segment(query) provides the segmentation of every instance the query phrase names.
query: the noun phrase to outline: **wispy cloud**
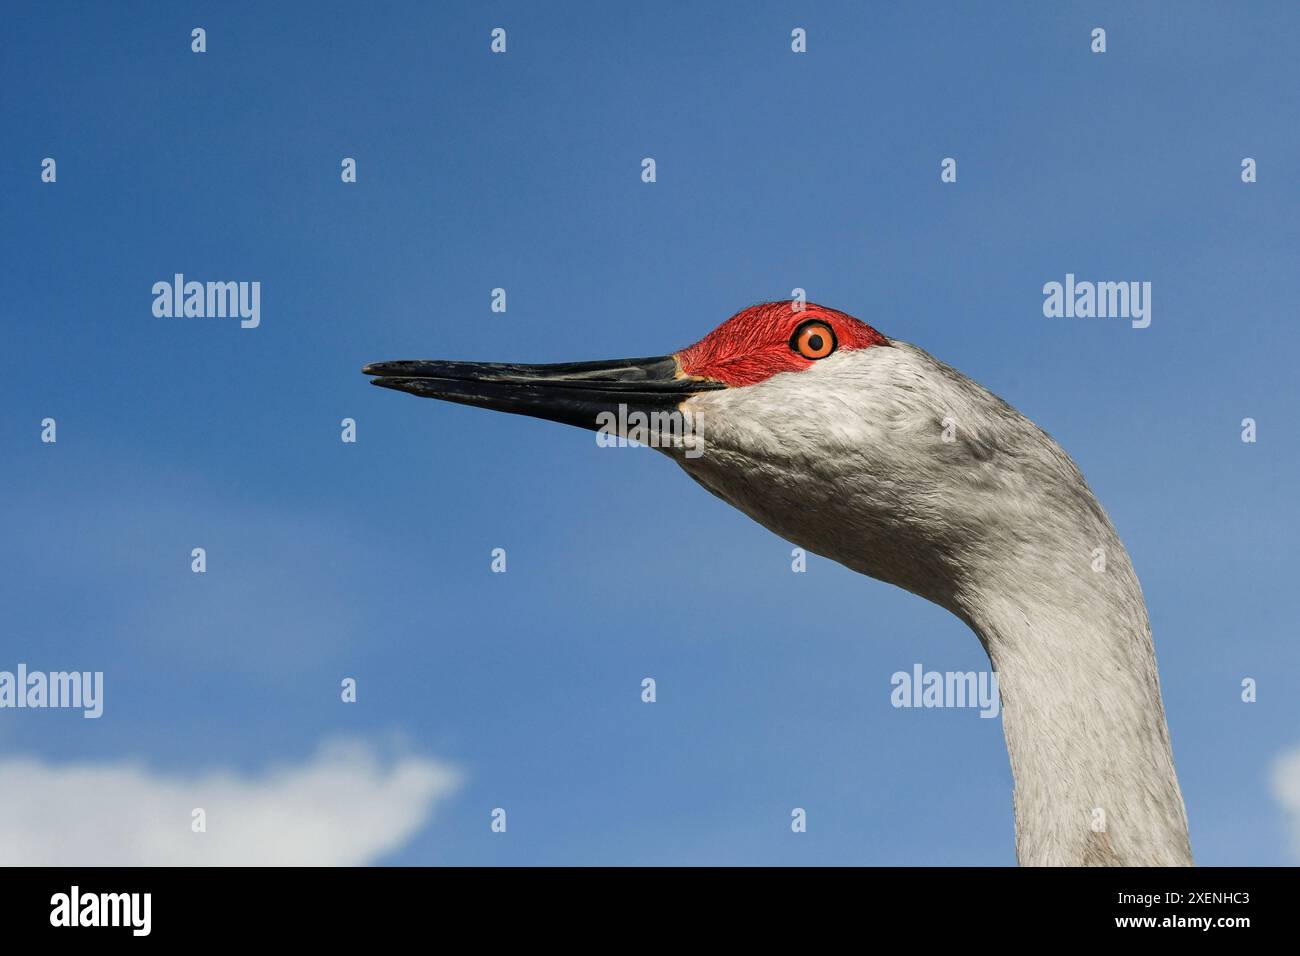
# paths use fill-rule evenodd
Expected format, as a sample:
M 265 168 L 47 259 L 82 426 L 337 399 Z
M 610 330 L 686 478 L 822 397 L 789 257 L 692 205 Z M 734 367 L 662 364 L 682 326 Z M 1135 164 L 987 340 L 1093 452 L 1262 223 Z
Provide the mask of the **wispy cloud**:
M 357 865 L 371 863 L 401 846 L 428 822 L 437 804 L 457 791 L 463 776 L 455 767 L 426 757 L 385 758 L 375 745 L 359 740 L 335 740 L 324 745 L 310 760 L 252 776 L 219 770 L 191 776 L 162 773 L 133 762 L 52 764 L 37 758 L 0 759 L 0 865 Z M 192 812 L 197 807 L 206 811 L 206 832 L 192 832 Z
M 1300 860 L 1300 745 L 1278 756 L 1273 764 L 1272 783 L 1273 794 L 1285 813 L 1291 837 L 1291 856 Z

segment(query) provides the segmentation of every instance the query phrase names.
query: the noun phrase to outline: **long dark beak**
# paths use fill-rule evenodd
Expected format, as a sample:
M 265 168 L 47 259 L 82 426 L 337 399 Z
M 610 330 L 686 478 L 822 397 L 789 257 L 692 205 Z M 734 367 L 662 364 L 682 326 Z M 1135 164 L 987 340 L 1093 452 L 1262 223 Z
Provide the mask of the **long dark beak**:
M 720 382 L 683 376 L 674 356 L 571 363 L 532 365 L 424 360 L 383 362 L 364 366 L 363 373 L 374 377 L 372 384 L 426 397 L 545 419 L 594 430 L 602 428 L 597 418 L 603 413 L 619 414 L 621 405 L 628 412 L 671 412 L 692 394 L 726 387 Z

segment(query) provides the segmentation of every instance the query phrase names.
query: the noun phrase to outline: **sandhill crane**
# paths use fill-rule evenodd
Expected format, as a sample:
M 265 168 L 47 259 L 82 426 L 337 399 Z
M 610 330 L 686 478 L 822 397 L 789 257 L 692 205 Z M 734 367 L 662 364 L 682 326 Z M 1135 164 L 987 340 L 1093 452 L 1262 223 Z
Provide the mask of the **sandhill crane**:
M 702 448 L 675 431 L 656 443 L 705 488 L 794 544 L 928 599 L 962 618 L 978 636 L 999 678 L 1005 738 L 1013 775 L 1017 857 L 1022 865 L 1191 865 L 1186 816 L 1173 762 L 1146 607 L 1126 549 L 1074 463 L 1052 438 L 992 393 L 910 343 L 887 338 L 865 323 L 832 308 L 785 301 L 752 306 L 733 316 L 695 345 L 664 357 L 545 365 L 403 360 L 365 366 L 373 384 L 422 396 L 547 419 L 598 430 L 616 413 L 679 413 L 698 433 Z

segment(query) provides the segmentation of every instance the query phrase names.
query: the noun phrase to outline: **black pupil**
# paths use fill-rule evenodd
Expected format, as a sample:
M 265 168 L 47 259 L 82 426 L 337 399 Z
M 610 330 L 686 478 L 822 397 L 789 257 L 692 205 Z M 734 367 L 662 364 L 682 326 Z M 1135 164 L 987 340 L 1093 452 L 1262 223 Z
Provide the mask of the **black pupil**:
M 821 335 L 814 333 L 809 338 L 807 343 L 811 351 L 820 351 L 823 346 L 823 340 Z

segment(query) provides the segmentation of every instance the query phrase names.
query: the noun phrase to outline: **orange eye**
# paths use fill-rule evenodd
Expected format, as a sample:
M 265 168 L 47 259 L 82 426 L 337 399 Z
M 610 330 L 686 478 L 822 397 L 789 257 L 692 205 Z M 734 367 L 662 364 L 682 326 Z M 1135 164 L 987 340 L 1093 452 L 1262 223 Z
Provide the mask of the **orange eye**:
M 791 349 L 805 358 L 812 360 L 825 358 L 835 351 L 837 344 L 834 332 L 828 324 L 820 320 L 811 320 L 801 324 L 795 331 L 790 340 Z

